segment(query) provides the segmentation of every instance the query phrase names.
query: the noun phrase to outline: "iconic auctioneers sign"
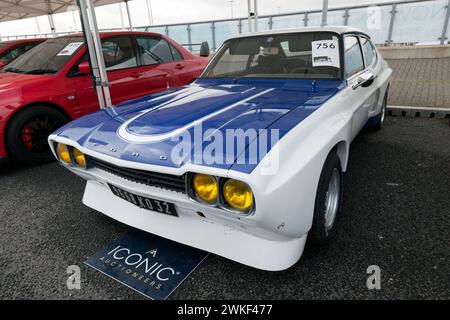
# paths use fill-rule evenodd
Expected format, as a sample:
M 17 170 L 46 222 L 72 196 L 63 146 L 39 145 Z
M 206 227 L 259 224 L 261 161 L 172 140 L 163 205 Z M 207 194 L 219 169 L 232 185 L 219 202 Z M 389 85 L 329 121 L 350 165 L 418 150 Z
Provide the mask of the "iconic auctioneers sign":
M 209 253 L 177 243 L 154 235 L 136 230 L 133 230 L 111 243 L 93 256 L 88 258 L 86 264 L 150 298 L 157 300 L 162 300 L 167 298 L 186 278 L 206 257 Z

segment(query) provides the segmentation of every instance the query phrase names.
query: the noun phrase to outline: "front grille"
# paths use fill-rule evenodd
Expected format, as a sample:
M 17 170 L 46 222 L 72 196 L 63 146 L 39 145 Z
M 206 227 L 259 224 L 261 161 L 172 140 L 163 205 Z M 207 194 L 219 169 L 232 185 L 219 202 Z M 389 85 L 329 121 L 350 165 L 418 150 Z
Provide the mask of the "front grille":
M 121 167 L 103 161 L 92 157 L 88 157 L 88 164 L 89 168 L 97 168 L 130 181 L 154 187 L 158 187 L 164 189 L 184 193 L 186 193 L 185 186 L 185 175 L 180 176 L 133 169 Z

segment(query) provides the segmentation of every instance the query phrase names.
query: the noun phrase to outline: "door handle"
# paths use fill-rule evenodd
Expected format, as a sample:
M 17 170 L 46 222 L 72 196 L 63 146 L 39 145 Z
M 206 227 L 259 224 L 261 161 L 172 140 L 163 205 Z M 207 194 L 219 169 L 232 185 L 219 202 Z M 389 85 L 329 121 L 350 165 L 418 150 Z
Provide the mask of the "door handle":
M 182 64 L 176 64 L 175 68 L 179 70 L 185 69 L 183 68 L 186 67 Z
M 377 76 L 370 73 L 368 74 L 359 76 L 357 79 L 357 82 L 352 87 L 354 90 L 358 88 L 359 87 L 369 87 L 374 81 L 376 77 Z
M 141 75 L 142 74 L 138 72 L 134 72 L 129 75 L 134 78 L 139 78 Z

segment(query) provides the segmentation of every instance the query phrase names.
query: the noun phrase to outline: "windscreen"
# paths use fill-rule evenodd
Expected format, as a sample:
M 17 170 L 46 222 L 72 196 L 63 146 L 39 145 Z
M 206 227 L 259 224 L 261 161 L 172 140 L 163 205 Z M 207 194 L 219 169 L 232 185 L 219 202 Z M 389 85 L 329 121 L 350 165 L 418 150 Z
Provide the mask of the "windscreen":
M 9 72 L 31 74 L 52 74 L 57 72 L 67 64 L 73 56 L 83 44 L 83 37 L 63 37 L 61 38 L 49 39 L 26 52 L 8 65 L 4 72 Z
M 304 79 L 337 79 L 341 78 L 340 43 L 338 34 L 323 32 L 308 32 L 306 33 L 298 33 L 278 34 L 231 39 L 224 44 L 205 71 L 202 76 L 203 78 L 220 77 L 233 77 L 283 78 Z

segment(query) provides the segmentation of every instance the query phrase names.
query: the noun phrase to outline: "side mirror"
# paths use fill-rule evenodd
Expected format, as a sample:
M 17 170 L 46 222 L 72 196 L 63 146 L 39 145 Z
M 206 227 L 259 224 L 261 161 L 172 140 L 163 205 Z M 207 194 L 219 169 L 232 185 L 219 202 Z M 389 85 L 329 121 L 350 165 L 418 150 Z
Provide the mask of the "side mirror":
M 89 75 L 91 74 L 91 70 L 90 65 L 88 61 L 83 61 L 85 62 L 81 62 L 78 66 L 78 70 L 80 75 Z
M 200 56 L 203 57 L 208 57 L 210 53 L 210 50 L 208 42 L 204 41 L 206 42 L 202 42 L 200 50 Z
M 0 71 L 6 64 L 5 63 L 0 61 Z

